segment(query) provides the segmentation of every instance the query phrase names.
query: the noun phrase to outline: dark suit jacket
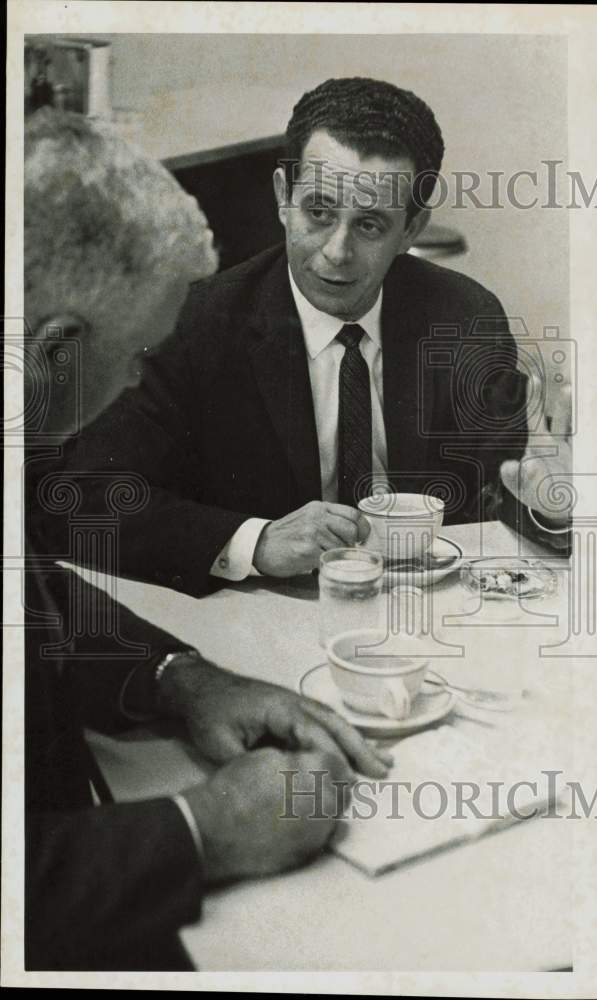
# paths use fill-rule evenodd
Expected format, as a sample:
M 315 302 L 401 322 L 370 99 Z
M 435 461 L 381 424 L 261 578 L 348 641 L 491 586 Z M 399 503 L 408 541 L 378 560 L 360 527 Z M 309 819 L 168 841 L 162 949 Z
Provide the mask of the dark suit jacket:
M 210 586 L 209 570 L 219 551 L 248 516 L 278 518 L 321 495 L 319 454 L 304 339 L 289 284 L 285 248 L 279 245 L 239 266 L 193 285 L 174 334 L 148 363 L 142 386 L 125 394 L 72 445 L 66 465 L 69 475 L 84 473 L 87 510 L 98 510 L 100 490 L 88 473 L 123 470 L 146 476 L 152 491 L 146 507 L 120 519 L 120 572 L 199 595 Z M 446 500 L 445 524 L 496 517 L 504 503 L 498 468 L 505 457 L 521 457 L 526 439 L 524 376 L 516 372 L 516 348 L 501 306 L 495 296 L 469 278 L 406 254 L 393 263 L 384 283 L 382 317 L 384 405 L 390 479 L 397 491 L 431 491 Z M 65 538 L 65 526 L 55 517 L 49 532 Z M 510 497 L 510 521 L 520 514 Z
M 86 659 L 77 659 L 77 642 L 64 643 L 70 626 L 62 617 L 74 605 L 91 607 L 91 599 L 98 615 L 117 612 L 110 599 L 47 561 L 45 568 L 30 554 L 35 563 L 26 578 L 25 774 L 26 890 L 25 968 L 32 970 L 97 970 L 185 968 L 185 963 L 174 932 L 199 917 L 202 888 L 201 870 L 192 837 L 176 805 L 166 798 L 127 804 L 92 806 L 90 779 L 99 787 L 96 770 L 82 735 L 83 724 L 109 729 L 125 725 L 117 703 L 125 678 L 135 666 L 144 673 L 143 661 L 119 658 L 122 648 L 118 639 L 89 633 L 83 642 Z M 119 634 L 127 640 L 147 645 L 147 682 L 164 652 L 181 648 L 181 644 L 120 607 Z M 75 653 L 75 659 L 60 654 Z

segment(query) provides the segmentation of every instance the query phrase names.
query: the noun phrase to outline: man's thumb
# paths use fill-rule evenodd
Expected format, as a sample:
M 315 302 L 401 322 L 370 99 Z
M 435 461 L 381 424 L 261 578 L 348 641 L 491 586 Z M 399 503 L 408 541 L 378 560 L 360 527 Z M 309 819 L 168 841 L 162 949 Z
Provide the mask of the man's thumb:
M 500 473 L 503 484 L 514 496 L 518 497 L 520 490 L 520 462 L 513 460 L 505 460 L 500 467 Z
M 207 730 L 203 730 L 197 743 L 200 753 L 213 763 L 224 764 L 244 754 L 247 749 L 239 734 L 229 727 L 222 725 L 212 725 Z

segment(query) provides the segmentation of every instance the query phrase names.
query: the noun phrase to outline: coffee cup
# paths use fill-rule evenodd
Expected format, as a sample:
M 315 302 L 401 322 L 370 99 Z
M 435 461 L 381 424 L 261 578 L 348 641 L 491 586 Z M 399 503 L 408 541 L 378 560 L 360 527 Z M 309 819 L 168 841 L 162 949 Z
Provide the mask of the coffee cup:
M 413 700 L 421 688 L 429 663 L 417 638 L 400 635 L 388 635 L 384 629 L 358 629 L 336 635 L 327 643 L 326 650 L 332 677 L 346 705 L 357 712 L 381 715 L 393 719 L 406 719 L 410 713 Z
M 358 507 L 365 516 L 370 526 L 370 534 L 363 544 L 367 548 L 382 555 L 387 563 L 408 562 L 420 559 L 432 544 L 443 521 L 444 509 L 444 502 L 429 494 L 405 493 L 385 493 L 371 495 L 360 501 Z

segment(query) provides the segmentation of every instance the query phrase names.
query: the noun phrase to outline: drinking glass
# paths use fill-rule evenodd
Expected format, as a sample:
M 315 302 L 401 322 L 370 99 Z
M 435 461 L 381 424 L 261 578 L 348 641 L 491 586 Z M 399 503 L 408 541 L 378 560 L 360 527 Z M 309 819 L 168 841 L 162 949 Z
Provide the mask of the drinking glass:
M 319 587 L 319 643 L 324 648 L 329 640 L 340 633 L 360 628 L 377 628 L 383 625 L 384 602 L 382 596 L 383 568 L 383 558 L 380 554 L 360 548 L 337 548 L 323 553 L 320 560 Z

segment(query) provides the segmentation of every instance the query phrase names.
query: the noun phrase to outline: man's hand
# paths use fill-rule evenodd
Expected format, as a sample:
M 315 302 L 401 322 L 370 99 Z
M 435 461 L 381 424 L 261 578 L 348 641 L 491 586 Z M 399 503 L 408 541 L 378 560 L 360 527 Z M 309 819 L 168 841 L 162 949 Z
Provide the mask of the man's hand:
M 277 577 L 287 577 L 310 571 L 318 566 L 321 552 L 338 547 L 353 546 L 369 537 L 370 526 L 363 514 L 356 509 L 342 504 L 314 501 L 276 521 L 271 522 L 263 530 L 256 546 L 253 561 L 255 568 L 262 574 Z
M 568 508 L 560 509 L 557 501 L 560 494 L 567 498 L 572 470 L 572 452 L 570 440 L 572 409 L 570 384 L 566 385 L 559 391 L 549 430 L 544 412 L 537 418 L 536 407 L 541 391 L 541 384 L 537 378 L 529 378 L 527 385 L 527 417 L 529 427 L 536 427 L 529 435 L 526 449 L 521 461 L 509 460 L 502 463 L 500 471 L 504 485 L 520 502 L 538 513 L 554 528 L 562 527 L 570 522 L 571 512 Z M 552 451 L 553 455 L 545 455 L 546 446 Z M 549 506 L 549 497 L 555 501 Z
M 279 686 L 239 676 L 200 659 L 181 654 L 166 669 L 160 682 L 160 708 L 168 714 L 184 718 L 193 741 L 203 756 L 216 763 L 225 763 L 253 748 L 269 743 L 291 751 L 317 751 L 339 756 L 359 772 L 377 778 L 384 777 L 393 760 L 391 756 L 370 746 L 357 730 L 328 707 Z
M 262 749 L 251 752 L 219 769 L 207 782 L 184 792 L 202 837 L 205 860 L 205 877 L 209 884 L 239 878 L 271 874 L 299 866 L 323 850 L 331 836 L 349 796 L 351 775 L 343 760 L 337 755 L 319 752 L 285 753 L 272 749 Z M 301 790 L 310 793 L 306 795 L 295 794 Z M 319 777 L 309 772 L 323 772 Z

